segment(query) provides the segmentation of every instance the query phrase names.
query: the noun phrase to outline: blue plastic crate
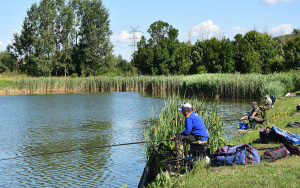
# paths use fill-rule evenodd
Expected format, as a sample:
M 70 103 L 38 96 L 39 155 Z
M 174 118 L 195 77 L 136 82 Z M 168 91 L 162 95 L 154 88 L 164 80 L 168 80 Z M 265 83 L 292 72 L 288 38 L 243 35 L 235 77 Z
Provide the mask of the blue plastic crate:
M 240 122 L 239 125 L 240 129 L 245 130 L 247 130 L 248 127 L 248 123 L 246 123 Z

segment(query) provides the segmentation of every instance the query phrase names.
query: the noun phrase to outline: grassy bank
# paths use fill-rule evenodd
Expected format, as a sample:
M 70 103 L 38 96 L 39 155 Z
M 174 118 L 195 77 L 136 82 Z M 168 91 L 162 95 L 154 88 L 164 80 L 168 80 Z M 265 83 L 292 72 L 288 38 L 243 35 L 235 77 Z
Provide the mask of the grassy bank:
M 61 77 L 48 77 L 30 78 L 22 76 L 10 77 L 0 77 L 0 94 L 4 95 L 13 94 L 28 94 L 51 93 L 87 92 L 135 91 L 140 92 L 144 91 L 153 92 L 172 92 L 178 94 L 185 95 L 198 96 L 202 95 L 210 97 L 219 96 L 219 97 L 250 98 L 259 97 L 268 94 L 275 94 L 275 96 L 281 96 L 285 93 L 287 89 L 294 91 L 300 89 L 300 72 L 278 73 L 268 75 L 256 74 L 207 74 L 184 76 L 150 76 L 128 77 L 85 77 L 81 78 Z
M 250 165 L 246 166 L 240 165 L 216 167 L 212 167 L 201 160 L 195 169 L 190 173 L 175 178 L 171 178 L 166 175 L 160 176 L 159 181 L 150 185 L 150 187 L 239 187 L 243 186 L 252 187 L 299 187 L 300 183 L 300 156 L 294 156 L 282 159 L 272 163 L 262 162 L 257 165 Z M 269 123 L 268 126 L 276 126 L 292 133 L 300 135 L 300 128 L 289 128 L 285 126 L 290 122 L 299 122 L 300 118 L 300 112 L 296 112 L 296 105 L 300 103 L 300 97 L 292 97 L 290 98 L 285 98 L 276 101 L 273 109 L 267 111 L 267 115 Z M 257 148 L 262 148 L 277 147 L 281 144 L 259 144 L 259 128 L 253 132 L 247 132 L 241 137 L 236 138 L 229 144 L 249 144 Z M 263 151 L 259 151 L 260 157 L 263 153 Z

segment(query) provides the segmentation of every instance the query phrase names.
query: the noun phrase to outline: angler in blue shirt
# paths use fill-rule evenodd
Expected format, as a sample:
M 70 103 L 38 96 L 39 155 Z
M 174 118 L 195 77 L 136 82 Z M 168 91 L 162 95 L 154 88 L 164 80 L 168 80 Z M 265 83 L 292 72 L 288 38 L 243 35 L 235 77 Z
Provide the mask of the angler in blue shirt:
M 192 106 L 188 103 L 184 103 L 181 108 L 178 109 L 182 111 L 182 113 L 185 117 L 185 128 L 181 133 L 176 135 L 171 138 L 175 140 L 177 145 L 182 145 L 184 143 L 194 143 L 198 141 L 200 144 L 207 143 L 209 136 L 207 129 L 202 119 L 199 115 L 192 111 Z M 176 151 L 181 155 L 178 157 L 182 158 L 184 155 L 184 151 L 183 153 L 180 151 Z

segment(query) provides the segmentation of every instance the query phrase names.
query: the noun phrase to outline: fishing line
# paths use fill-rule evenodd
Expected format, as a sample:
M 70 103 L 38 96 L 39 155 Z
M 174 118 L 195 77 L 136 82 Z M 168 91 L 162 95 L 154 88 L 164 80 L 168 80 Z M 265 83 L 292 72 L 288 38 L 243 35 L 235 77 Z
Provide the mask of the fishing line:
M 0 159 L 0 161 L 15 159 L 22 158 L 36 157 L 38 156 L 49 155 L 53 154 L 64 153 L 76 151 L 82 151 L 86 150 L 97 149 L 109 147 L 120 146 L 127 145 L 138 144 L 149 143 L 156 142 L 169 141 L 173 139 L 166 139 L 164 140 L 159 140 L 149 141 L 135 142 L 129 143 L 117 144 L 102 146 L 86 148 L 82 148 L 74 149 L 70 150 L 60 151 L 45 153 L 35 154 L 31 155 L 19 156 L 8 158 Z

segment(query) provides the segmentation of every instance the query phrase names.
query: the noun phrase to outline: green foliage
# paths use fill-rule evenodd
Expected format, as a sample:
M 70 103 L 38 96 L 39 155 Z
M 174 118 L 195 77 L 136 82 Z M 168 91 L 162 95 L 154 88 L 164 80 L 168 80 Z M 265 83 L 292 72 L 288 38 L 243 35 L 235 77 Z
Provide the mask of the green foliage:
M 206 126 L 210 136 L 210 143 L 209 147 L 213 150 L 225 143 L 223 137 L 223 125 L 217 115 L 216 103 L 210 104 L 203 100 L 200 101 L 196 99 L 192 100 L 183 100 L 178 97 L 173 96 L 173 97 L 169 102 L 165 102 L 165 106 L 159 114 L 159 117 L 154 117 L 151 126 L 146 131 L 145 135 L 147 140 L 160 140 L 170 138 L 184 130 L 184 126 L 185 118 L 179 110 L 178 111 L 179 106 L 185 102 L 191 103 L 193 107 L 193 111 L 201 116 Z M 169 143 L 174 146 L 174 142 L 173 141 Z M 208 108 L 209 105 L 212 108 Z
M 270 61 L 270 71 L 273 72 L 280 72 L 285 70 L 284 66 L 285 67 L 284 59 L 276 58 L 272 59 Z
M 138 51 L 133 54 L 133 65 L 137 68 L 139 73 L 145 75 L 169 75 L 188 74 L 190 68 L 192 64 L 189 56 L 190 52 L 190 48 L 184 43 L 180 43 L 177 38 L 178 36 L 178 30 L 169 25 L 167 22 L 157 21 L 150 25 L 148 32 L 150 34 L 150 38 L 147 43 L 145 36 L 143 36 L 141 40 L 138 44 Z
M 172 185 L 171 177 L 169 173 L 168 172 L 164 172 L 161 170 L 159 174 L 156 176 L 155 181 L 148 186 L 150 188 L 155 188 L 168 187 Z
M 255 31 L 250 31 L 243 36 L 240 34 L 236 34 L 234 43 L 235 49 L 235 60 L 236 70 L 242 73 L 253 73 L 251 72 L 260 73 L 266 73 L 270 72 L 270 60 L 275 58 L 277 54 L 277 48 L 275 43 L 267 33 L 260 33 L 254 30 Z
M 264 93 L 269 95 L 269 96 L 273 95 L 278 96 L 283 96 L 286 92 L 287 91 L 286 87 L 283 82 L 278 81 L 275 81 L 271 82 L 267 82 L 262 84 L 260 89 L 260 93 Z
M 13 72 L 16 68 L 17 70 L 17 68 L 19 64 L 19 62 L 18 62 L 14 59 L 12 55 L 5 51 L 1 51 L 0 54 L 0 73 L 2 73 L 8 71 Z
M 299 60 L 300 37 L 298 29 L 294 29 L 292 34 L 280 36 L 273 39 L 266 33 L 260 33 L 255 30 L 247 32 L 244 36 L 238 33 L 232 41 L 225 37 L 221 39 L 213 38 L 197 42 L 193 45 L 190 41 L 186 43 L 180 43 L 178 39 L 179 31 L 168 23 L 160 20 L 152 23 L 147 31 L 151 37 L 147 40 L 143 35 L 137 45 L 138 49 L 132 55 L 132 63 L 117 59 L 112 55 L 113 47 L 109 39 L 112 33 L 110 26 L 109 13 L 103 4 L 102 0 L 41 0 L 39 4 L 34 3 L 28 11 L 23 23 L 21 34 L 14 34 L 14 43 L 6 49 L 10 54 L 9 64 L 4 64 L 0 60 L 0 72 L 9 71 L 16 71 L 34 76 L 68 76 L 75 72 L 81 76 L 114 75 L 183 75 L 213 73 L 231 73 L 235 72 L 246 73 L 265 73 L 300 69 Z
M 258 52 L 252 52 L 248 51 L 250 52 L 246 52 L 244 59 L 243 70 L 245 70 L 245 73 L 260 73 L 262 72 L 261 67 L 262 66 L 260 61 L 259 54 Z
M 77 78 L 78 76 L 78 74 L 76 73 L 72 73 L 72 78 Z
M 199 67 L 204 67 L 206 68 L 208 72 L 213 73 L 223 73 L 221 72 L 229 73 L 234 71 L 235 70 L 233 58 L 233 47 L 232 42 L 228 39 L 217 40 L 214 36 L 213 38 L 203 41 L 198 41 L 196 42 L 194 47 L 193 48 L 193 54 L 194 66 Z
M 285 63 L 285 67 L 289 70 L 299 70 L 300 68 L 300 35 L 299 35 L 294 38 L 289 40 L 288 40 L 283 49 L 284 49 L 285 53 L 284 52 Z
M 243 73 L 268 73 L 272 71 L 279 71 L 286 70 L 286 68 L 282 66 L 282 61 L 276 61 L 276 58 L 281 57 L 282 51 L 282 46 L 278 51 L 277 41 L 272 39 L 267 33 L 260 33 L 254 30 L 247 33 L 245 35 L 237 34 L 234 41 L 224 38 L 219 40 L 214 37 L 203 41 L 197 41 L 194 46 L 189 43 L 179 43 L 177 39 L 178 31 L 165 22 L 157 21 L 150 25 L 148 31 L 151 37 L 147 42 L 144 35 L 138 45 L 138 51 L 133 56 L 133 65 L 137 67 L 139 73 L 146 75 L 169 75 L 207 73 L 231 73 L 237 71 Z M 290 52 L 290 56 L 294 56 L 294 52 Z M 284 56 L 288 59 L 288 54 Z
M 23 78 L 15 80 L 16 85 L 15 88 L 21 92 L 40 92 L 38 91 L 52 92 L 58 90 L 61 92 L 71 92 L 68 83 L 74 84 L 72 88 L 84 91 L 138 91 L 142 92 L 144 91 L 164 93 L 175 93 L 184 96 L 200 96 L 204 95 L 210 97 L 214 97 L 217 95 L 221 97 L 252 98 L 264 96 L 266 94 L 275 94 L 280 97 L 286 90 L 294 91 L 300 89 L 300 82 L 299 71 L 295 71 L 287 73 L 279 73 L 266 75 L 260 74 L 202 74 L 186 76 L 123 76 L 115 76 L 120 74 L 129 75 L 134 74 L 134 70 L 133 72 L 122 73 L 121 69 L 116 69 L 105 74 L 107 76 L 85 77 L 83 73 L 74 83 L 75 79 L 67 78 L 57 78 L 53 77 L 41 79 L 39 78 Z M 37 85 L 34 83 L 38 80 L 40 80 Z M 55 87 L 49 86 L 51 82 Z
M 287 184 L 291 187 L 299 187 L 300 157 L 296 155 L 291 156 L 277 161 L 273 163 L 263 162 L 257 165 L 238 165 L 217 167 L 211 167 L 210 164 L 205 164 L 204 161 L 199 161 L 195 168 L 189 173 L 187 173 L 182 176 L 178 176 L 171 178 L 170 183 L 163 187 L 181 187 L 185 188 L 194 187 L 239 187 L 242 185 L 251 185 L 251 187 L 286 187 Z M 276 125 L 275 126 L 294 134 L 300 135 L 300 129 L 285 127 L 290 122 L 294 122 L 299 121 L 300 113 L 296 113 L 296 105 L 300 100 L 296 97 L 285 97 L 280 100 L 276 100 L 273 109 L 267 111 L 268 122 L 269 122 L 268 126 Z M 241 144 L 249 144 L 256 148 L 262 149 L 263 148 L 270 148 L 277 147 L 281 144 L 263 144 L 259 143 L 259 135 L 257 131 L 248 131 L 240 137 L 237 137 L 231 141 L 230 145 Z M 264 150 L 259 150 L 259 156 L 263 155 Z M 154 186 L 155 182 L 149 186 Z M 298 89 L 296 92 L 300 92 Z
M 20 36 L 17 34 L 14 35 L 14 44 L 8 47 L 8 51 L 16 58 L 24 58 L 25 62 L 18 70 L 26 72 L 31 75 L 38 76 L 49 76 L 53 75 L 57 76 L 64 75 L 64 76 L 71 75 L 75 70 L 78 74 L 93 75 L 98 75 L 109 63 L 109 57 L 112 51 L 112 47 L 109 38 L 112 33 L 110 29 L 108 11 L 103 4 L 101 0 L 74 0 L 70 1 L 60 0 L 41 0 L 39 4 L 34 3 L 28 11 L 23 24 L 23 28 Z
M 5 88 L 13 86 L 13 81 L 9 80 L 0 80 L 0 88 Z
M 207 69 L 206 69 L 205 65 L 200 65 L 200 67 L 199 65 L 197 69 L 198 73 L 199 74 L 203 74 L 207 73 Z

